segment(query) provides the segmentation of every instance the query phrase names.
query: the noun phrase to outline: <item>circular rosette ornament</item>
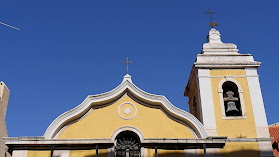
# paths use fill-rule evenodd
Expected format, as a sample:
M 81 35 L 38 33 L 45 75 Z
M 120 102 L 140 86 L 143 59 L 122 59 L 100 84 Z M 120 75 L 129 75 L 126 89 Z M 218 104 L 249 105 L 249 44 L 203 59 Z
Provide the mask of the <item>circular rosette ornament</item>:
M 126 102 L 122 103 L 120 106 L 119 104 L 118 111 L 118 115 L 123 119 L 127 120 L 131 119 L 135 117 L 137 112 L 137 109 L 135 105 L 129 102 Z

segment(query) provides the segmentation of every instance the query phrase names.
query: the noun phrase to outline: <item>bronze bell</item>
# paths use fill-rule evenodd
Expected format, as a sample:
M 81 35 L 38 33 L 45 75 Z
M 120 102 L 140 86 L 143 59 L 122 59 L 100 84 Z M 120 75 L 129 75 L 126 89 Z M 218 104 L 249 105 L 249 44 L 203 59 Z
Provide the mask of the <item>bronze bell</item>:
M 233 98 L 234 92 L 230 91 L 229 91 L 227 92 L 226 93 L 228 97 L 224 98 L 224 101 L 228 101 L 227 105 L 227 109 L 226 112 L 237 111 L 239 111 L 236 106 L 234 101 L 238 101 L 238 98 L 234 97 Z
M 227 104 L 227 108 L 226 112 L 235 111 L 239 111 L 236 107 L 235 102 L 231 101 L 230 100 Z

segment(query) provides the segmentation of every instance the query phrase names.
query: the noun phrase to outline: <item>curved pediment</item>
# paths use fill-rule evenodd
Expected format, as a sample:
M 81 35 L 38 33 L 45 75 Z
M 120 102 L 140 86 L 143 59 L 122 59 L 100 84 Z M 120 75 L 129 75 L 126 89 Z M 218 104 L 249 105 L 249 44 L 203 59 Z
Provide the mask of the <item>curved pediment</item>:
M 145 92 L 132 83 L 131 76 L 127 74 L 124 78 L 121 84 L 114 89 L 108 92 L 101 94 L 88 96 L 82 103 L 73 109 L 64 113 L 55 119 L 48 128 L 45 133 L 44 136 L 45 139 L 50 139 L 57 138 L 60 133 L 68 126 L 87 116 L 92 110 L 105 107 L 110 105 L 119 100 L 125 95 L 127 95 L 135 101 L 140 103 L 147 107 L 160 109 L 166 116 L 175 121 L 183 125 L 188 127 L 196 138 L 207 138 L 207 133 L 203 126 L 199 120 L 191 114 L 176 107 L 169 102 L 165 96 L 160 95 L 156 95 Z

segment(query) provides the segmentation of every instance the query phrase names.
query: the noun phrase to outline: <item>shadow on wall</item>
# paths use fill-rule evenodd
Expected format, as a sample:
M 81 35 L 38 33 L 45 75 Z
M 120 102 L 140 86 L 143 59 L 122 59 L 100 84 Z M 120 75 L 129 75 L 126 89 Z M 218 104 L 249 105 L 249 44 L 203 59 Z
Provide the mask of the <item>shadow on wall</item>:
M 161 153 L 157 155 L 159 156 L 157 157 L 185 157 L 185 154 L 183 153 Z M 99 153 L 98 157 L 107 157 L 107 153 Z M 96 155 L 85 155 L 87 156 L 83 156 L 86 157 L 96 157 Z M 155 157 L 155 155 L 153 156 Z M 194 154 L 193 156 L 195 156 Z
M 185 157 L 185 154 L 183 153 L 160 153 L 159 152 L 158 157 Z M 188 155 L 191 156 L 196 156 L 194 155 Z
M 249 156 L 254 157 L 258 157 L 260 156 L 260 152 L 259 151 L 251 150 L 244 150 L 242 151 L 235 151 L 226 153 L 222 152 L 221 151 L 221 156 L 224 157 L 251 157 Z M 158 157 L 189 157 L 187 156 L 192 157 L 202 156 L 204 155 L 203 152 L 199 155 L 195 154 L 187 153 L 187 155 L 183 153 L 162 153 L 158 154 Z M 213 155 L 208 152 L 207 156 L 208 155 Z M 267 154 L 268 154 L 268 152 L 264 153 Z M 209 150 L 208 148 L 207 150 Z
M 107 157 L 108 155 L 108 153 L 98 153 L 98 157 Z M 96 157 L 96 155 L 86 155 L 83 157 Z
M 258 157 L 260 156 L 260 152 L 259 151 L 251 150 L 241 150 L 243 151 L 239 151 L 227 152 L 228 153 L 222 152 L 222 157 L 230 157 L 234 156 L 241 157 L 247 157 L 249 156 Z
M 222 157 L 233 157 L 231 156 L 244 157 L 251 156 L 256 157 L 260 156 L 260 155 L 259 151 L 249 150 L 245 150 L 241 151 L 237 151 L 225 153 L 224 152 L 220 153 L 222 154 Z M 201 155 L 192 154 L 192 155 L 188 153 L 186 156 L 184 153 L 160 153 L 159 152 L 158 157 L 183 157 L 187 156 L 191 157 L 196 156 L 203 156 L 203 153 L 199 154 Z M 98 157 L 107 157 L 107 153 L 99 153 Z M 85 155 L 87 156 L 83 156 L 86 157 L 96 157 L 96 155 Z M 55 156 L 53 157 L 57 157 L 59 156 Z M 155 156 L 156 155 L 152 156 L 155 157 Z
M 221 151 L 221 156 L 224 157 L 247 157 L 251 156 L 255 157 L 259 157 L 260 155 L 259 151 L 251 150 L 245 150 L 241 151 L 235 151 L 226 153 L 222 152 Z M 162 153 L 158 154 L 158 157 L 188 157 L 186 156 L 192 157 L 196 157 L 203 156 L 203 152 L 199 155 L 195 154 L 187 153 L 187 155 L 183 153 Z M 208 155 L 213 155 L 208 152 L 207 156 Z M 268 152 L 267 152 L 264 154 L 268 154 Z M 208 148 L 207 150 L 209 150 Z

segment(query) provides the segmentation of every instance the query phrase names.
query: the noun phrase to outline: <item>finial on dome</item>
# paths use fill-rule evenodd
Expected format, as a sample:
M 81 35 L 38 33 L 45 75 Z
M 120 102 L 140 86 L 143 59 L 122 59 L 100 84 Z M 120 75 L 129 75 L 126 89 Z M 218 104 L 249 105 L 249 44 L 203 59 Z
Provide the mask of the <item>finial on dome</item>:
M 237 54 L 238 52 L 237 46 L 235 44 L 231 43 L 223 43 L 221 40 L 221 35 L 219 31 L 214 28 L 211 28 L 207 37 L 207 41 L 208 43 L 203 44 L 202 54 Z
M 131 80 L 132 77 L 128 74 L 126 74 L 123 78 L 123 79 L 122 83 L 126 81 L 132 82 L 132 78 Z
M 209 30 L 209 35 L 207 37 L 207 42 L 210 43 L 223 43 L 221 40 L 221 35 L 219 31 L 212 27 L 210 31 Z

